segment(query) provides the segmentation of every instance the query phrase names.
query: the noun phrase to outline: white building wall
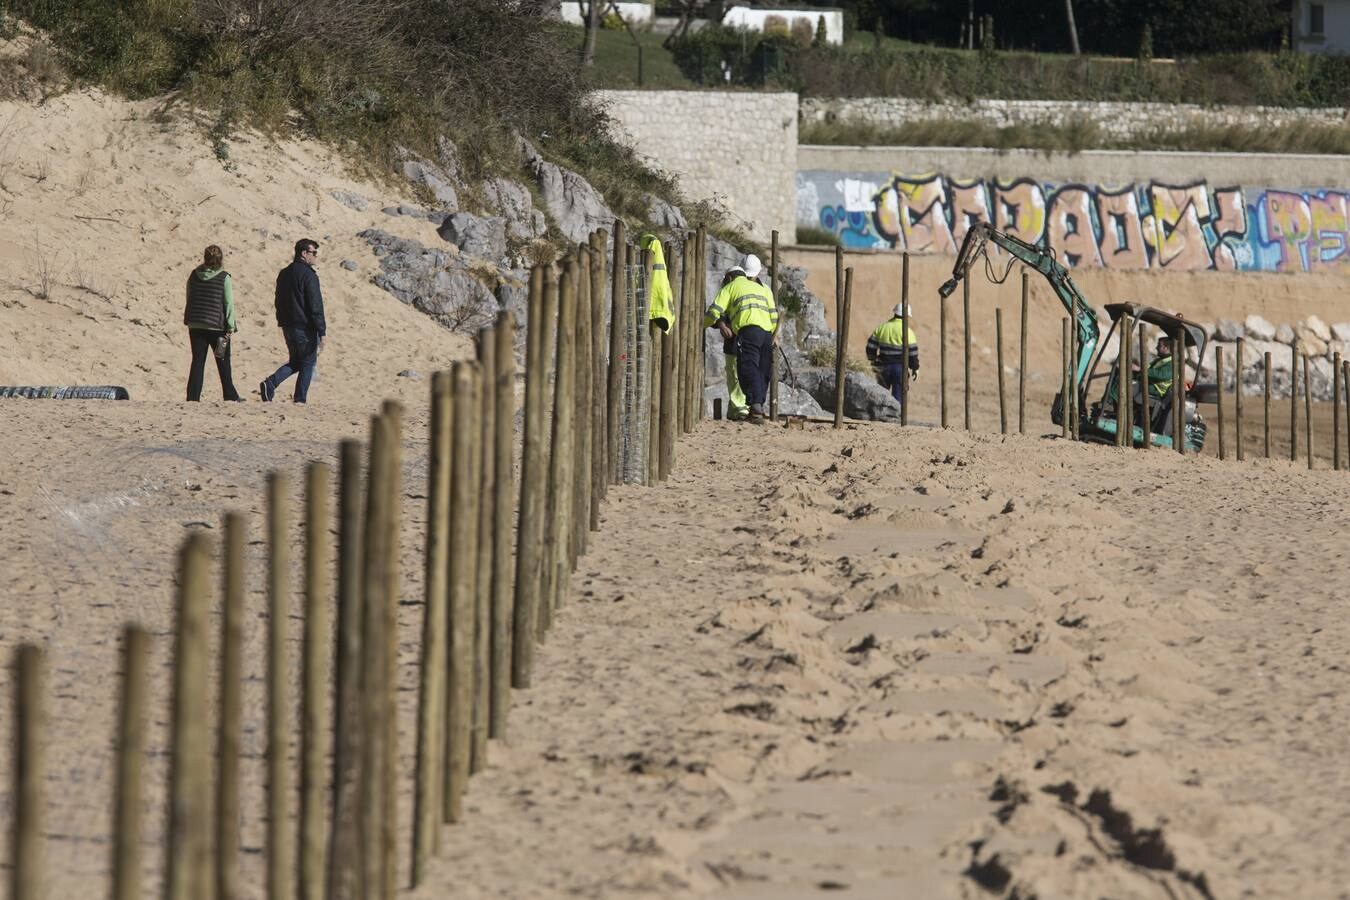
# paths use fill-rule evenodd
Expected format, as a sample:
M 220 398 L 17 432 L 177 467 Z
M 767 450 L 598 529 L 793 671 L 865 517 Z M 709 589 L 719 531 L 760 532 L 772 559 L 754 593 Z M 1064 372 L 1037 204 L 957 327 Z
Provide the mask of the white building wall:
M 1305 52 L 1324 53 L 1350 53 L 1350 0 L 1322 0 L 1317 4 L 1304 0 L 1294 0 L 1294 47 Z M 1322 35 L 1311 35 L 1311 9 L 1313 5 L 1322 5 L 1324 23 Z
M 815 30 L 823 15 L 826 25 L 826 41 L 832 44 L 841 44 L 843 40 L 843 11 L 835 9 L 805 9 L 801 10 L 781 9 L 760 10 L 742 6 L 735 6 L 728 10 L 723 20 L 724 25 L 758 31 L 764 31 L 764 24 L 769 17 L 774 16 L 784 19 L 790 28 L 796 19 L 806 19 Z
M 619 2 L 617 5 L 623 18 L 632 26 L 646 25 L 651 23 L 654 17 L 654 8 L 650 3 L 642 2 Z M 581 10 L 581 4 L 577 2 L 561 2 L 560 7 L 561 20 L 568 24 L 579 25 L 584 25 Z

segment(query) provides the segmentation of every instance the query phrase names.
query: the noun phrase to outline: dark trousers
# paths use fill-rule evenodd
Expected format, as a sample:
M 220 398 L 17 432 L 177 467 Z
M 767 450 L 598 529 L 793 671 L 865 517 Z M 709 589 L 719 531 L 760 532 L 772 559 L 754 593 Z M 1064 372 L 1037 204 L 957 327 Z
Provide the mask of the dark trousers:
M 299 327 L 283 327 L 282 331 L 288 351 L 288 360 L 268 378 L 267 382 L 274 391 L 293 374 L 299 374 L 293 399 L 296 403 L 306 403 L 308 390 L 313 377 L 317 362 L 319 337 L 316 331 Z
M 878 380 L 882 386 L 888 388 L 896 401 L 900 403 L 903 411 L 907 398 L 908 379 L 902 362 L 882 364 L 878 370 Z
M 187 401 L 200 401 L 204 378 L 204 368 L 207 355 L 212 353 L 212 344 L 226 332 L 194 328 L 189 329 L 192 359 L 187 387 Z M 215 358 L 223 393 L 223 399 L 227 401 L 239 401 L 239 395 L 232 381 L 232 372 L 230 356 L 231 348 L 227 345 L 225 356 Z
M 772 335 L 760 327 L 751 325 L 741 329 L 736 335 L 738 351 L 737 373 L 741 388 L 752 411 L 765 412 L 773 348 Z

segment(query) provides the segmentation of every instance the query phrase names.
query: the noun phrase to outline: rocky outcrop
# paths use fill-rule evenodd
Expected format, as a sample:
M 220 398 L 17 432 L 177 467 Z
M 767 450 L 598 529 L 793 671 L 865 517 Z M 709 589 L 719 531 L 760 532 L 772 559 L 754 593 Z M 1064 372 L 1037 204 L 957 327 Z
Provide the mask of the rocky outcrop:
M 409 181 L 426 189 L 434 199 L 439 210 L 447 213 L 457 211 L 459 207 L 458 193 L 453 183 L 456 179 L 437 164 L 423 158 L 405 148 L 398 148 L 398 154 L 403 159 L 402 172 Z
M 872 378 L 855 372 L 847 372 L 845 377 L 844 400 L 844 416 L 851 418 L 878 421 L 900 422 L 902 408 L 890 393 Z M 824 410 L 833 413 L 835 404 L 835 373 L 833 369 L 814 366 L 795 373 L 797 386 L 811 394 Z
M 615 215 L 606 204 L 601 194 L 579 174 L 544 159 L 528 140 L 521 138 L 521 151 L 527 168 L 533 176 L 546 209 L 559 231 L 570 241 L 577 243 L 585 241 L 592 232 L 601 228 L 612 229 Z
M 369 243 L 380 262 L 381 271 L 372 277 L 372 282 L 406 303 L 433 317 L 448 328 L 471 333 L 492 321 L 500 307 L 497 298 L 478 272 L 470 270 L 469 262 L 455 250 L 430 248 L 412 240 L 396 237 L 378 229 L 367 229 L 358 235 Z M 502 273 L 488 269 L 493 281 L 505 280 Z
M 823 409 L 810 393 L 802 388 L 795 388 L 790 384 L 779 382 L 779 412 L 783 415 L 795 415 L 819 417 L 825 414 Z M 705 415 L 712 417 L 713 402 L 716 398 L 721 401 L 724 413 L 728 409 L 726 384 L 724 380 L 706 387 L 704 392 Z
M 507 252 L 507 220 L 503 217 L 482 217 L 459 211 L 446 217 L 437 232 L 443 239 L 456 246 L 463 253 L 500 264 Z

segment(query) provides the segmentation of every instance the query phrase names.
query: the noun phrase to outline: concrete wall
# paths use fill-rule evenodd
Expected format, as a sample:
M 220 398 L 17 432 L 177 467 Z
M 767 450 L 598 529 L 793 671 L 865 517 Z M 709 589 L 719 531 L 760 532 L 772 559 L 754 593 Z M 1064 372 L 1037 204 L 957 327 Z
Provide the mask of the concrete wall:
M 722 24 L 731 27 L 738 27 L 758 31 L 764 30 L 765 24 L 769 17 L 777 17 L 785 20 L 790 28 L 797 19 L 808 21 L 814 31 L 823 16 L 826 24 L 826 40 L 832 44 L 843 44 L 843 11 L 836 9 L 753 9 L 743 6 L 734 6 L 727 11 Z
M 1331 273 L 1350 278 L 1350 157 L 1090 151 L 1072 155 L 946 148 L 814 147 L 798 150 L 797 224 L 835 232 L 847 247 L 909 250 L 915 253 L 954 254 L 972 221 L 987 221 L 1030 242 L 1050 246 L 1074 267 L 1172 271 L 1221 270 Z
M 790 93 L 703 91 L 602 91 L 597 96 L 607 106 L 621 134 L 631 141 L 640 155 L 680 178 L 684 195 L 692 200 L 711 200 L 723 206 L 747 232 L 765 242 L 774 228 L 787 237 L 795 232 L 795 177 L 797 170 L 797 95 Z
M 632 26 L 646 25 L 652 23 L 654 16 L 654 8 L 650 3 L 642 2 L 619 2 L 617 5 L 624 19 Z M 562 21 L 575 25 L 580 25 L 584 24 L 581 11 L 581 4 L 577 2 L 561 2 L 559 11 Z M 607 5 L 604 12 L 608 12 Z
M 1125 138 L 1167 128 L 1244 126 L 1278 128 L 1298 124 L 1343 126 L 1347 120 L 1346 108 L 1290 108 L 1247 106 L 1204 107 L 1194 104 L 1012 100 L 984 99 L 967 102 L 955 101 L 939 102 L 893 97 L 829 98 L 803 97 L 800 106 L 802 123 L 852 121 L 901 130 L 910 122 L 940 119 L 977 122 L 994 127 L 1007 127 L 1018 124 L 1063 126 L 1089 120 L 1110 136 Z

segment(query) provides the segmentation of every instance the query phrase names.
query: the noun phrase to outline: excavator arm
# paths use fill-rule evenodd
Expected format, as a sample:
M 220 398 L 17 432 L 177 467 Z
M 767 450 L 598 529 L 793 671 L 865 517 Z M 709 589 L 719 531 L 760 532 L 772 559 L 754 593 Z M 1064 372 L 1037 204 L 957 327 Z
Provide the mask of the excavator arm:
M 961 279 L 968 276 L 970 269 L 987 250 L 987 244 L 991 242 L 1021 262 L 1043 275 L 1076 325 L 1079 348 L 1077 363 L 1077 382 L 1082 390 L 1100 334 L 1096 312 L 1087 302 L 1070 277 L 1066 268 L 1055 257 L 1053 251 L 1033 246 L 1013 236 L 997 230 L 988 222 L 979 222 L 972 225 L 965 236 L 954 266 L 952 277 L 939 288 L 940 297 L 946 298 L 954 292 Z

